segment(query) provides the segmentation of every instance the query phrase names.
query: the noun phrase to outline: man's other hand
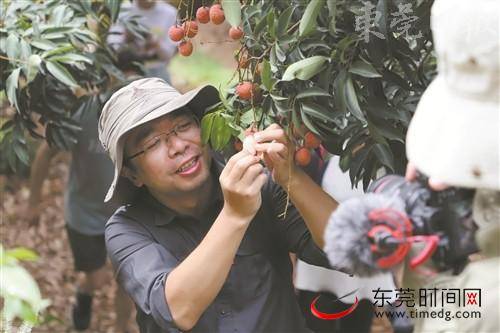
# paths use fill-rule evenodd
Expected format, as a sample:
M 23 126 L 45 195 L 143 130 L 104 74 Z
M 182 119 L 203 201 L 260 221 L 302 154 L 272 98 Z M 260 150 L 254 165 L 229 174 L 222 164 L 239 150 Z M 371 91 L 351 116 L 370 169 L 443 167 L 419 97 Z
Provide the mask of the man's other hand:
M 267 180 L 267 175 L 263 172 L 264 168 L 259 162 L 259 158 L 245 151 L 241 151 L 231 157 L 220 175 L 219 179 L 224 197 L 224 208 L 229 214 L 249 221 L 254 217 L 261 205 L 261 189 Z

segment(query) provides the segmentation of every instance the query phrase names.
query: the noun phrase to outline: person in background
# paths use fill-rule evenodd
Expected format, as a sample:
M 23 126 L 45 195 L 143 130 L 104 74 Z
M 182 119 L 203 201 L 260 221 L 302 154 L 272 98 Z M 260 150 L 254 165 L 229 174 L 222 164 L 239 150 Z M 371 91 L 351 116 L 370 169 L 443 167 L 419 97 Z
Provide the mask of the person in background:
M 472 208 L 473 220 L 478 228 L 474 237 L 480 250 L 480 256 L 466 265 L 464 269 L 456 276 L 452 270 L 441 270 L 430 263 L 427 275 L 406 269 L 403 282 L 406 287 L 438 290 L 433 303 L 418 304 L 417 311 L 445 312 L 445 318 L 433 316 L 415 318 L 415 332 L 500 332 L 500 137 L 500 2 L 496 0 L 484 0 L 473 2 L 465 0 L 436 0 L 431 10 L 431 26 L 437 59 L 438 74 L 422 95 L 408 129 L 406 141 L 406 150 L 409 163 L 407 173 L 407 180 L 416 180 L 418 171 L 429 178 L 429 186 L 437 191 L 451 186 L 475 190 Z M 450 301 L 457 290 L 464 295 L 461 301 Z
M 98 141 L 97 127 L 99 114 L 95 112 L 80 113 L 76 114 L 74 118 L 82 128 L 77 137 L 77 142 L 71 151 L 72 156 L 69 176 L 65 194 L 65 215 L 66 229 L 73 256 L 75 271 L 83 273 L 83 278 L 78 282 L 76 294 L 76 302 L 72 309 L 71 315 L 74 328 L 78 330 L 85 330 L 90 326 L 93 292 L 105 286 L 109 286 L 105 264 L 107 255 L 104 240 L 104 227 L 107 220 L 118 207 L 118 203 L 104 203 L 103 199 L 106 192 L 107 186 L 111 182 L 113 174 L 113 164 Z M 30 181 L 30 195 L 24 217 L 32 224 L 37 224 L 40 211 L 42 207 L 41 192 L 43 183 L 47 176 L 51 161 L 60 151 L 54 147 L 50 147 L 45 140 L 39 147 L 31 168 Z M 115 299 L 116 322 L 115 326 L 116 332 L 126 332 L 130 323 L 130 319 L 133 309 L 133 303 L 118 284 Z M 140 77 L 141 68 L 136 65 L 137 59 L 136 55 L 128 52 L 119 52 L 117 66 L 129 80 Z
M 168 30 L 171 26 L 176 24 L 177 10 L 172 6 L 164 1 L 146 0 L 134 0 L 131 5 L 126 1 L 122 7 L 121 15 L 133 16 L 137 15 L 139 22 L 149 30 L 149 35 L 145 40 L 141 40 L 134 36 L 126 30 L 124 26 L 118 23 L 111 27 L 107 42 L 114 48 L 121 51 L 133 52 L 138 59 L 144 64 L 146 77 L 159 77 L 170 83 L 170 77 L 167 68 L 168 63 L 175 54 L 177 50 L 177 45 L 168 38 Z
M 370 332 L 373 314 L 373 308 L 372 304 L 373 296 L 372 289 L 394 289 L 394 283 L 390 274 L 385 274 L 369 278 L 362 278 L 350 275 L 337 271 L 309 264 L 301 260 L 297 260 L 295 275 L 295 287 L 298 292 L 299 302 L 309 328 L 316 332 L 347 332 L 366 333 Z M 363 196 L 363 190 L 357 186 L 353 188 L 348 174 L 339 168 L 339 156 L 332 156 L 328 161 L 322 176 L 321 187 L 338 202 L 341 203 L 349 198 Z M 321 296 L 318 303 L 325 312 L 339 312 L 346 309 L 349 305 L 353 303 L 356 296 L 360 299 L 359 304 L 354 312 L 348 316 L 335 320 L 326 320 L 315 317 L 311 312 L 310 305 L 319 294 Z M 354 290 L 358 292 L 344 298 L 340 301 L 334 302 L 337 297 L 341 297 Z
M 82 129 L 78 134 L 77 143 L 71 151 L 72 160 L 64 200 L 64 216 L 66 224 L 66 230 L 74 261 L 74 267 L 77 272 L 83 272 L 83 279 L 79 280 L 76 293 L 76 302 L 72 309 L 71 315 L 73 325 L 76 330 L 85 330 L 91 325 L 92 301 L 94 291 L 104 287 L 109 287 L 112 282 L 107 277 L 107 271 L 105 267 L 106 257 L 106 251 L 104 241 L 104 224 L 118 206 L 111 204 L 104 204 L 102 200 L 104 196 L 107 184 L 111 181 L 113 173 L 113 165 L 97 140 L 97 113 L 89 112 L 85 114 L 80 113 L 75 116 Z M 27 216 L 32 223 L 36 223 L 41 201 L 41 191 L 44 180 L 47 176 L 51 161 L 59 151 L 56 147 L 50 147 L 44 140 L 38 149 L 31 168 L 29 205 Z M 115 296 L 116 326 L 117 332 L 126 332 L 128 320 L 132 312 L 132 304 L 121 287 L 117 287 L 117 292 Z

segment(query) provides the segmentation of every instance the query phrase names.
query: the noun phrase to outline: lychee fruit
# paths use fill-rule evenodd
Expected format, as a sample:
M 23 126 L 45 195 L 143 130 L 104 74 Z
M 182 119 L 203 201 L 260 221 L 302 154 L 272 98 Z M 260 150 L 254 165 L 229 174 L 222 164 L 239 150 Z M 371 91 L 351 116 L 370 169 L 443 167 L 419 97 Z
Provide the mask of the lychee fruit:
M 247 81 L 241 83 L 236 86 L 236 93 L 239 97 L 240 99 L 245 100 L 249 100 L 251 99 L 254 92 L 254 86 L 251 82 Z
M 242 140 L 241 142 L 238 138 L 236 141 L 235 139 L 234 145 L 234 149 L 237 151 L 241 151 L 243 149 L 243 145 Z
M 311 155 L 310 151 L 306 148 L 302 147 L 295 152 L 294 158 L 297 165 L 302 166 L 308 166 L 311 161 Z
M 198 26 L 196 22 L 194 21 L 187 21 L 183 23 L 182 27 L 185 32 L 185 33 L 188 38 L 192 38 L 195 37 L 198 32 Z
M 171 40 L 176 42 L 181 40 L 184 36 L 185 31 L 184 30 L 182 27 L 175 25 L 174 25 L 169 28 L 168 33 L 169 37 Z
M 193 50 L 193 46 L 191 42 L 188 40 L 189 41 L 184 41 L 179 44 L 178 49 L 180 54 L 184 56 L 189 56 L 191 55 Z
M 225 18 L 223 10 L 220 4 L 215 4 L 210 7 L 209 14 L 211 22 L 215 24 L 216 25 L 222 24 L 224 22 Z
M 196 17 L 199 23 L 205 24 L 209 22 L 210 20 L 209 8 L 205 6 L 199 7 L 196 13 Z
M 311 149 L 315 149 L 319 147 L 321 143 L 321 141 L 316 135 L 311 132 L 307 132 L 304 137 L 304 147 Z
M 230 38 L 235 39 L 233 40 L 238 40 L 242 38 L 244 33 L 240 27 L 231 27 L 229 31 L 229 34 Z

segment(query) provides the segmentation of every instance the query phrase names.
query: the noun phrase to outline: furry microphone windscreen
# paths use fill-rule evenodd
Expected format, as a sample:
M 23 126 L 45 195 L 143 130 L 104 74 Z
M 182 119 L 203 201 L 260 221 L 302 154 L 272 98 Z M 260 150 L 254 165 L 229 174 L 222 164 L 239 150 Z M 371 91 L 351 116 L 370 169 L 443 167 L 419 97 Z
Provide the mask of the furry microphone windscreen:
M 383 270 L 377 266 L 375 259 L 370 249 L 370 243 L 367 234 L 372 226 L 368 218 L 369 212 L 375 209 L 384 208 L 391 208 L 405 213 L 405 206 L 403 201 L 397 197 L 390 197 L 380 194 L 369 193 L 361 197 L 349 199 L 342 203 L 331 215 L 324 236 L 325 241 L 324 252 L 326 253 L 332 268 L 347 272 L 361 277 L 370 276 L 380 273 Z

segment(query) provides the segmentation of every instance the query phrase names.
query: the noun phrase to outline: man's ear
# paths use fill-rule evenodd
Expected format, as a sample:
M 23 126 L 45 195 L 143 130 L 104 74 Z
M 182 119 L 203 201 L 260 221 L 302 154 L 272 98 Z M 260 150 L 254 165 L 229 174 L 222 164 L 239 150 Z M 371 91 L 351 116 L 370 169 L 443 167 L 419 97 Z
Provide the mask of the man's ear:
M 141 187 L 143 186 L 143 182 L 139 180 L 138 176 L 137 178 L 137 173 L 131 168 L 128 166 L 124 165 L 122 168 L 121 172 L 121 176 L 122 176 L 128 179 L 137 187 Z

